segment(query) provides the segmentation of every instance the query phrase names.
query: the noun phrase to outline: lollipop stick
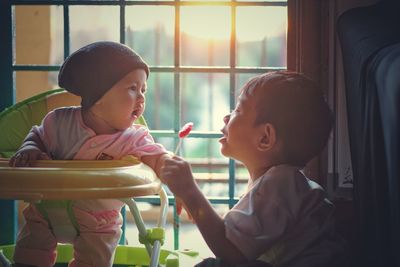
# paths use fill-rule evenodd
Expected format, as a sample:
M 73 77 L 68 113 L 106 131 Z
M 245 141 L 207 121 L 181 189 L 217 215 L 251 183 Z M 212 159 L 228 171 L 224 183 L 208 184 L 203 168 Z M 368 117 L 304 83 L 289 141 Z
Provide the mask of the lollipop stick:
M 175 150 L 174 155 L 178 155 L 176 154 L 178 153 L 182 142 L 182 138 L 179 138 L 179 140 Z

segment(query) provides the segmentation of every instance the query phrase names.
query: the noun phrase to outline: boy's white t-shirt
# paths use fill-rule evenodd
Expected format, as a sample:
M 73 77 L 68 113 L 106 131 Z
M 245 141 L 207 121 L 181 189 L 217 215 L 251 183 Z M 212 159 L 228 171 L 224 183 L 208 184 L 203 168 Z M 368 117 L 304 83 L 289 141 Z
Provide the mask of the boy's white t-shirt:
M 333 223 L 332 214 L 334 207 L 325 197 L 323 189 L 316 183 L 305 177 L 298 167 L 286 165 L 279 165 L 271 168 L 257 180 L 249 182 L 248 189 L 239 201 L 224 217 L 227 238 L 250 260 L 260 259 L 276 266 L 317 266 L 319 262 L 325 262 L 340 249 L 340 245 L 335 239 L 333 231 Z

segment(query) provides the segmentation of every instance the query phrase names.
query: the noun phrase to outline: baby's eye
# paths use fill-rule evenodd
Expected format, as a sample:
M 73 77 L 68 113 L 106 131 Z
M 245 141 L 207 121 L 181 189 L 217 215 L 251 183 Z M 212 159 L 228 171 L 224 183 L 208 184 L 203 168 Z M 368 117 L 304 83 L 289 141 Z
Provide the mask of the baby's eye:
M 136 86 L 132 86 L 128 88 L 129 90 L 136 91 L 137 89 L 137 87 Z

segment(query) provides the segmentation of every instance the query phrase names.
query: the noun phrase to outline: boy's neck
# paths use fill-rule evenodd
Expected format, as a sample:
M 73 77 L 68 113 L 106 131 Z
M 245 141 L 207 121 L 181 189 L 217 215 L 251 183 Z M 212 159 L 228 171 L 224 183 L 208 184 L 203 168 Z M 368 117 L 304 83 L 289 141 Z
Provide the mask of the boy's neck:
M 257 170 L 252 170 L 248 169 L 250 177 L 250 178 L 252 181 L 256 181 L 258 179 L 272 167 L 273 166 L 270 166 L 266 168 L 261 168 Z
M 271 168 L 278 165 L 285 164 L 285 161 L 277 159 L 278 158 L 273 159 L 267 158 L 262 159 L 261 156 L 259 161 L 254 161 L 253 163 L 249 164 L 245 164 L 248 170 L 251 179 L 254 181 L 261 177 L 264 174 Z

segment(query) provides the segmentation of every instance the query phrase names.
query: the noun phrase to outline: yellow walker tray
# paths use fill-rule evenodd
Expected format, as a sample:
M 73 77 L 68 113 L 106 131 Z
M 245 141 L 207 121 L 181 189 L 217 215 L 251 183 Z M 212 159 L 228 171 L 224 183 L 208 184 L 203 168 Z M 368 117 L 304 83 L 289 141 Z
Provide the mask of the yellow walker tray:
M 126 203 L 129 207 L 139 231 L 139 236 L 152 242 L 145 242 L 145 248 L 119 245 L 116 252 L 114 266 L 148 266 L 155 267 L 160 265 L 168 267 L 185 266 L 192 266 L 198 261 L 196 253 L 191 254 L 165 250 L 161 250 L 161 244 L 164 237 L 163 229 L 165 228 L 168 206 L 168 198 L 153 170 L 145 164 L 131 160 L 107 160 L 97 161 L 75 160 L 38 160 L 29 167 L 8 167 L 8 159 L 0 159 L 0 199 L 15 199 L 29 201 L 54 200 L 95 199 L 117 198 Z M 156 231 L 147 230 L 133 197 L 144 196 L 158 194 L 160 198 L 160 212 Z M 66 263 L 72 256 L 72 249 L 70 245 L 58 245 L 58 253 L 57 264 Z M 6 256 L 11 258 L 13 251 L 13 245 L 0 247 Z
M 62 200 L 112 198 L 136 197 L 141 196 L 158 194 L 161 189 L 161 184 L 152 169 L 146 165 L 138 161 L 128 160 L 104 160 L 100 161 L 82 160 L 39 160 L 33 163 L 31 167 L 8 167 L 8 159 L 0 159 L 0 198 L 5 199 L 36 200 Z

